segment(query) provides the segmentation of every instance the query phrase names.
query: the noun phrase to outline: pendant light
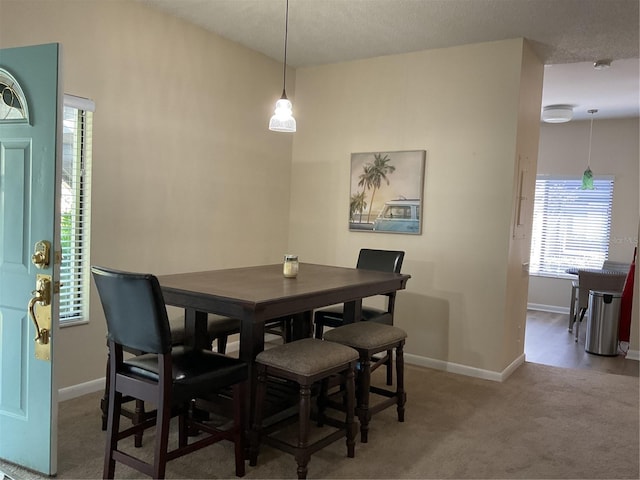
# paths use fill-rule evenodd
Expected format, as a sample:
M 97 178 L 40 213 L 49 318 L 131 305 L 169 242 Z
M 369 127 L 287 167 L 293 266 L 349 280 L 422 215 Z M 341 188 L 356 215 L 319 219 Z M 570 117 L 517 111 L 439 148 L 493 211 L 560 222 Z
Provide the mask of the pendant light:
M 593 119 L 593 115 L 599 111 L 596 109 L 592 109 L 587 112 L 591 114 L 590 129 L 589 138 L 588 161 L 587 169 L 583 173 L 581 189 L 586 190 L 592 190 L 595 188 L 593 182 L 593 174 L 590 168 L 591 149 L 592 139 Z
M 286 0 L 285 33 L 283 72 L 283 89 L 282 96 L 276 103 L 275 111 L 269 122 L 269 130 L 280 132 L 296 132 L 296 121 L 292 114 L 292 105 L 286 95 L 286 68 L 288 29 L 288 8 L 289 0 Z

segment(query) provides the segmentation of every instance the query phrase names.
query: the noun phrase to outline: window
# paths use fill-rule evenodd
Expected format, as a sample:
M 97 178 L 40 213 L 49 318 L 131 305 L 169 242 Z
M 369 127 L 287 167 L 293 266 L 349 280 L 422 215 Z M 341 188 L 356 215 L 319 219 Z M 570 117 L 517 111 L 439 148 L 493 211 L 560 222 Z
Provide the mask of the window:
M 411 219 L 411 206 L 391 206 L 386 209 L 384 213 L 384 218 L 396 218 Z
M 581 190 L 581 179 L 569 179 L 561 177 L 539 176 L 536 182 L 532 240 L 530 262 L 530 273 L 534 275 L 547 276 L 564 276 L 566 268 L 600 268 L 608 256 L 614 182 L 613 177 L 602 177 L 594 180 L 594 190 Z
M 60 282 L 59 309 L 61 326 L 88 322 L 88 305 L 90 282 L 90 224 L 92 128 L 92 118 L 95 107 L 93 102 L 82 98 L 65 95 L 63 114 L 63 137 L 61 203 L 61 250 L 62 258 L 60 270 Z

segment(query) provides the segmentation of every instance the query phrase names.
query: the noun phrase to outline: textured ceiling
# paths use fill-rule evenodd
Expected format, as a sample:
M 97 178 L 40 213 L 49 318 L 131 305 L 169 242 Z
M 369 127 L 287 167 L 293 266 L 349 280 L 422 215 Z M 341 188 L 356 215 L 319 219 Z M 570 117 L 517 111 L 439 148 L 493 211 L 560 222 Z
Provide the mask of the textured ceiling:
M 599 108 L 603 117 L 638 116 L 639 24 L 639 0 L 289 0 L 289 39 L 286 63 L 297 68 L 400 53 L 521 37 L 527 38 L 542 61 L 555 67 L 546 67 L 543 105 L 562 103 L 576 105 L 576 118 L 586 118 L 588 108 Z M 285 0 L 138 0 L 144 4 L 166 11 L 279 61 L 283 55 Z M 612 68 L 606 71 L 594 71 L 591 64 L 598 59 L 613 59 Z

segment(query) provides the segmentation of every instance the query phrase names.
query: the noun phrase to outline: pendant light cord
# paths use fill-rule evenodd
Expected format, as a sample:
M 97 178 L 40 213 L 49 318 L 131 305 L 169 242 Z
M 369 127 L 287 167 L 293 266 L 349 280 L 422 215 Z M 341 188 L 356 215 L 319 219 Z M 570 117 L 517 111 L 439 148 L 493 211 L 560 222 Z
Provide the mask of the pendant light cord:
M 284 53 L 283 76 L 283 98 L 286 98 L 286 82 L 287 52 L 288 30 L 288 10 L 289 0 L 286 0 L 286 5 L 285 26 L 285 30 Z
M 593 115 L 599 110 L 593 109 L 592 110 L 588 110 L 588 111 L 591 115 L 590 129 L 589 140 L 588 161 L 588 169 L 590 169 L 591 150 L 592 140 L 593 119 Z
M 593 116 L 592 114 L 591 121 L 590 129 L 589 142 L 588 161 L 588 168 L 590 168 L 591 149 L 592 136 L 593 120 Z

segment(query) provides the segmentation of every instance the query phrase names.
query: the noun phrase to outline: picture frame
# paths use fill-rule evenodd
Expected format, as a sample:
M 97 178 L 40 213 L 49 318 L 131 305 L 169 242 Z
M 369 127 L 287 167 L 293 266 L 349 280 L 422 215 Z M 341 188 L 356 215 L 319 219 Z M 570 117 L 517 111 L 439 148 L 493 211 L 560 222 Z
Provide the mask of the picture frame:
M 393 233 L 418 235 L 422 234 L 423 189 L 425 177 L 426 150 L 414 150 L 410 151 L 390 151 L 351 153 L 349 225 L 349 231 L 381 233 Z

